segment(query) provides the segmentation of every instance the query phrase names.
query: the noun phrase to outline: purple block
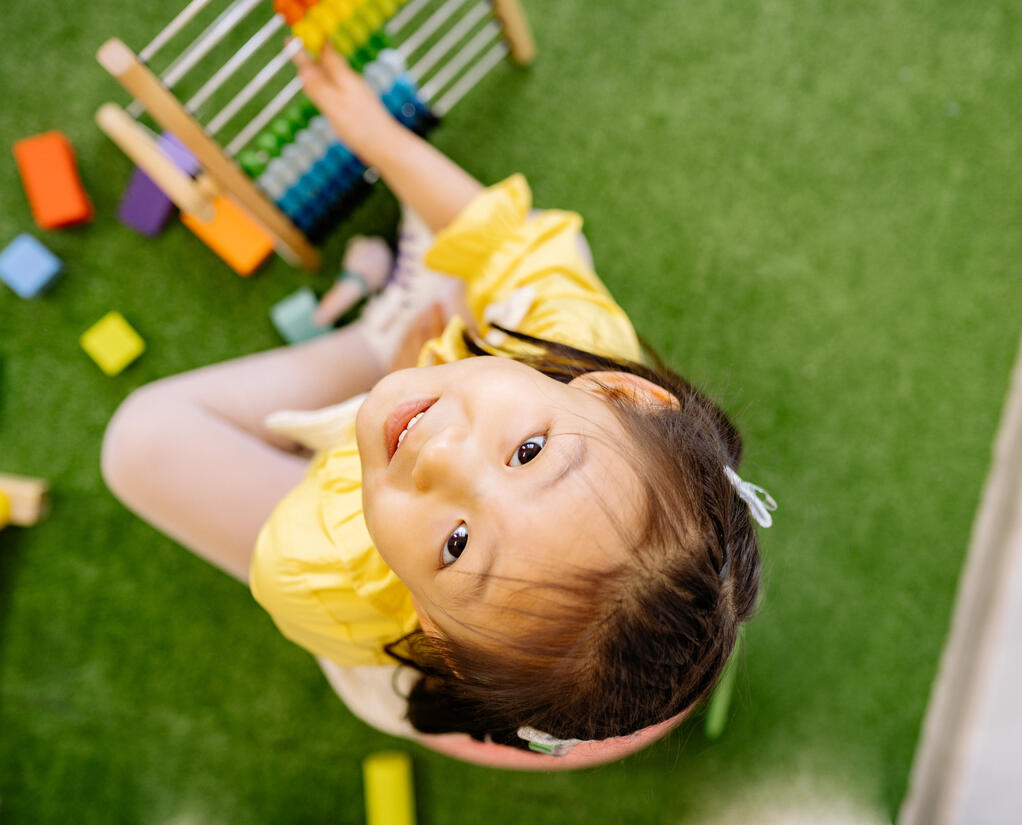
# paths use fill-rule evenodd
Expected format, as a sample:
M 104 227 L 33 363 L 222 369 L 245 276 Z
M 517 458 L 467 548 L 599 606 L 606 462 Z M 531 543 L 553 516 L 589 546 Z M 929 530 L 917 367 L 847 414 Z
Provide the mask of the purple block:
M 136 168 L 118 208 L 117 216 L 120 221 L 145 236 L 154 237 L 161 232 L 174 209 L 174 205 L 158 186 L 143 172 Z
M 158 147 L 183 171 L 190 176 L 194 176 L 200 171 L 201 167 L 199 163 L 187 148 L 171 133 L 166 132 L 161 135 L 157 142 Z
M 174 205 L 151 179 L 142 170 L 136 169 L 122 199 L 118 211 L 118 217 L 120 221 L 144 235 L 154 237 L 160 233 L 174 210 Z M 166 156 L 188 175 L 194 175 L 200 170 L 200 165 L 191 153 L 170 133 L 164 133 L 157 141 L 158 146 Z

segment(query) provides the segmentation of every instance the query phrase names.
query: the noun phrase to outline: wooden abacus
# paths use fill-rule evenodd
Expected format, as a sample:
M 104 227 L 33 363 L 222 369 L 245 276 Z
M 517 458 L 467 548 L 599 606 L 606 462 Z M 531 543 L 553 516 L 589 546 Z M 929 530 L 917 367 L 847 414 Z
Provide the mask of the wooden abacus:
M 206 221 L 212 214 L 214 198 L 227 194 L 273 237 L 276 251 L 292 264 L 314 269 L 322 262 L 314 243 L 377 176 L 342 146 L 322 116 L 301 93 L 301 83 L 291 66 L 291 59 L 301 47 L 317 54 L 327 41 L 362 72 L 395 117 L 423 134 L 506 56 L 523 66 L 534 58 L 535 44 L 518 0 L 324 0 L 275 0 L 269 20 L 258 11 L 271 11 L 270 0 L 233 0 L 208 23 L 201 17 L 214 0 L 193 0 L 137 55 L 115 37 L 101 47 L 96 58 L 135 99 L 127 110 L 108 102 L 96 114 L 97 124 L 182 211 Z M 159 148 L 157 133 L 138 120 L 144 110 L 163 131 L 174 136 L 193 155 L 199 170 L 195 177 L 180 168 Z M 157 75 L 149 65 L 167 44 L 205 23 L 199 34 Z M 196 67 L 216 62 L 217 69 L 198 81 Z M 290 25 L 293 38 L 278 48 L 285 27 Z M 197 88 L 182 102 L 188 82 Z

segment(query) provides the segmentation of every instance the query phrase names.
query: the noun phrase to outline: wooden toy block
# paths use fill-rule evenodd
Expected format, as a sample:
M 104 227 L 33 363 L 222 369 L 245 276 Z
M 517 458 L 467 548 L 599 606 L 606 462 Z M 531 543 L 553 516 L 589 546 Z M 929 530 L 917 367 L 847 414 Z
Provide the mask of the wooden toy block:
M 154 237 L 159 234 L 174 211 L 174 203 L 150 177 L 140 169 L 136 168 L 119 206 L 117 215 L 121 222 L 145 236 Z M 195 175 L 201 168 L 193 155 L 170 133 L 164 133 L 155 143 L 162 153 L 187 175 Z
M 278 332 L 290 344 L 299 343 L 329 333 L 332 327 L 318 325 L 312 320 L 318 304 L 315 294 L 310 288 L 305 286 L 273 305 L 270 311 L 271 319 Z
M 35 298 L 51 285 L 62 270 L 62 262 L 33 236 L 22 233 L 7 245 L 0 254 L 0 278 L 20 296 L 27 299 Z
M 118 312 L 111 311 L 82 335 L 80 339 L 81 346 L 108 376 L 115 376 L 145 351 L 145 342 Z
M 49 513 L 50 493 L 49 484 L 43 480 L 35 478 L 15 475 L 0 474 L 0 527 L 7 523 L 19 526 L 33 526 Z
M 363 761 L 364 789 L 367 815 L 366 819 L 367 825 L 414 825 L 415 820 L 411 765 L 410 757 L 405 753 L 392 751 L 374 753 Z
M 215 216 L 206 224 L 193 214 L 182 212 L 181 217 L 184 224 L 241 276 L 248 276 L 267 258 L 274 248 L 274 237 L 257 223 L 228 196 L 219 196 L 214 199 Z
M 60 132 L 52 131 L 14 142 L 14 154 L 36 223 L 43 229 L 58 228 L 88 221 L 92 218 L 93 208 L 79 178 L 73 149 L 67 138 Z

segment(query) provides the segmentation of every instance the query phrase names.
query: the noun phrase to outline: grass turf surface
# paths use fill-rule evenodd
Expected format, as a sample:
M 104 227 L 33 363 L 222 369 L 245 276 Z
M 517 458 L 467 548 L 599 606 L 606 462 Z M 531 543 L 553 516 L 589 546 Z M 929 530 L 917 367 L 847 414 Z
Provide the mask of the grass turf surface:
M 1022 20 L 1014 2 L 713 2 L 642 4 L 641 12 L 607 0 L 526 2 L 541 52 L 531 71 L 501 67 L 455 109 L 432 139 L 477 176 L 490 182 L 519 169 L 530 177 L 538 204 L 582 212 L 599 271 L 640 330 L 677 368 L 722 398 L 748 440 L 743 474 L 769 488 L 782 507 L 766 535 L 766 599 L 750 629 L 734 713 L 721 741 L 707 744 L 695 724 L 623 763 L 574 775 L 508 775 L 455 763 L 413 747 L 421 823 L 699 822 L 716 817 L 746 791 L 798 777 L 867 809 L 892 815 L 902 797 L 1019 333 L 1022 265 L 1018 100 L 1022 99 Z M 53 515 L 37 528 L 0 532 L 0 820 L 6 823 L 221 822 L 362 822 L 360 759 L 396 742 L 351 718 L 308 656 L 280 636 L 246 591 L 124 511 L 102 485 L 97 464 L 104 425 L 128 391 L 158 377 L 278 344 L 266 311 L 310 277 L 274 260 L 250 281 L 238 278 L 177 223 L 155 242 L 136 237 L 113 218 L 131 166 L 90 120 L 100 102 L 124 98 L 92 58 L 97 45 L 112 34 L 139 48 L 173 13 L 154 4 L 45 0 L 7 13 L 0 37 L 0 134 L 4 142 L 57 127 L 72 137 L 97 215 L 91 226 L 43 233 L 33 225 L 12 158 L 0 165 L 0 243 L 30 230 L 66 262 L 66 275 L 42 300 L 28 302 L 0 289 L 0 470 L 49 477 L 55 489 Z M 120 377 L 106 379 L 78 348 L 78 335 L 110 309 L 119 309 L 148 341 L 148 352 Z M 397 206 L 379 189 L 324 246 L 332 262 L 353 232 L 392 232 Z

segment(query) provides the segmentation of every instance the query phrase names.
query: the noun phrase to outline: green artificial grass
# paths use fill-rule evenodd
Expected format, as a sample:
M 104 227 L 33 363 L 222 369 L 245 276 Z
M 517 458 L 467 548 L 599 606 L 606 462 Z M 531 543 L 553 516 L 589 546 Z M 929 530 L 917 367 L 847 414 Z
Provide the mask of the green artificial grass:
M 523 170 L 540 204 L 582 213 L 599 271 L 642 333 L 674 366 L 721 398 L 740 424 L 748 447 L 742 474 L 770 490 L 782 506 L 765 535 L 765 599 L 748 632 L 727 728 L 709 743 L 698 720 L 624 763 L 566 775 L 512 775 L 456 763 L 367 729 L 340 704 L 308 655 L 282 638 L 244 589 L 126 512 L 100 481 L 98 458 L 105 423 L 129 391 L 155 378 L 279 344 L 268 319 L 269 306 L 302 285 L 326 288 L 346 238 L 355 232 L 392 233 L 398 208 L 380 188 L 325 245 L 328 269 L 315 277 L 273 260 L 251 279 L 239 279 L 177 222 L 155 241 L 137 237 L 113 218 L 131 165 L 91 122 L 100 102 L 125 99 L 92 55 L 111 34 L 140 49 L 182 4 L 46 0 L 8 9 L 0 33 L 0 133 L 7 148 L 21 136 L 58 128 L 72 138 L 97 215 L 90 226 L 46 233 L 35 228 L 10 154 L 0 165 L 0 246 L 24 230 L 42 239 L 67 265 L 63 279 L 41 300 L 24 301 L 0 286 L 0 471 L 47 477 L 54 486 L 53 514 L 36 528 L 0 531 L 0 821 L 7 823 L 362 823 L 360 759 L 377 748 L 398 746 L 413 752 L 421 823 L 708 822 L 770 788 L 808 788 L 891 817 L 902 798 L 1018 339 L 1022 284 L 1022 143 L 1016 117 L 1022 94 L 1022 17 L 1016 2 L 695 2 L 623 4 L 609 0 L 526 1 L 540 51 L 528 72 L 501 66 L 457 106 L 433 141 L 486 182 Z M 112 308 L 122 312 L 149 343 L 144 357 L 117 378 L 105 378 L 78 347 L 78 335 Z

